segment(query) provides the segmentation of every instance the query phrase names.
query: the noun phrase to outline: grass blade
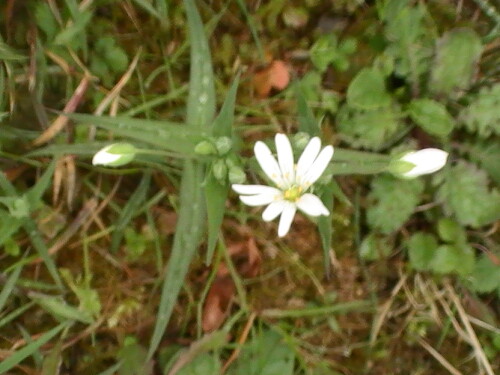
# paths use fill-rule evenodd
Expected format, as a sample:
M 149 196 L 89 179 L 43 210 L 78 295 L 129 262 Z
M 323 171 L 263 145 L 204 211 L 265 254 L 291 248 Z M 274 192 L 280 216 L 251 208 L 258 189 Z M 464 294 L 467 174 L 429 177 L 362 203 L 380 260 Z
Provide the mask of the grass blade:
M 150 185 L 151 175 L 148 171 L 143 177 L 137 188 L 134 192 L 121 212 L 114 229 L 111 241 L 111 252 L 116 252 L 124 235 L 124 231 L 130 221 L 140 209 L 144 202 Z
M 166 275 L 163 285 L 158 315 L 148 351 L 147 362 L 151 359 L 159 344 L 166 328 L 192 259 L 195 254 L 202 235 L 205 219 L 204 195 L 201 187 L 204 179 L 204 167 L 201 163 L 194 160 L 185 160 L 179 200 L 180 207 L 172 251 L 167 267 Z M 191 65 L 190 70 L 190 82 L 187 109 L 187 123 L 190 128 L 201 134 L 206 126 L 210 124 L 215 113 L 215 93 L 213 73 L 210 52 L 201 19 L 193 0 L 184 0 L 189 28 Z
M 0 312 L 1 312 L 5 304 L 5 303 L 12 292 L 13 289 L 18 279 L 22 269 L 22 266 L 17 266 L 12 272 L 8 279 L 7 280 L 4 287 L 0 293 Z
M 324 272 L 327 279 L 329 279 L 331 270 L 330 267 L 330 258 L 329 254 L 331 246 L 332 234 L 332 219 L 331 214 L 333 211 L 333 185 L 327 185 L 324 192 L 321 196 L 321 199 L 330 212 L 330 215 L 326 216 L 320 216 L 318 219 L 318 228 L 321 240 L 323 253 Z
M 83 124 L 96 126 L 111 131 L 115 134 L 121 136 L 126 137 L 150 144 L 161 150 L 168 150 L 184 154 L 193 155 L 194 146 L 203 139 L 203 136 L 208 134 L 208 132 L 203 133 L 201 130 L 182 124 L 171 122 L 126 118 L 128 117 L 114 117 L 96 116 L 80 114 L 72 114 L 69 117 Z
M 190 264 L 196 252 L 203 230 L 204 215 L 203 204 L 203 193 L 198 184 L 193 186 L 193 182 L 201 182 L 203 179 L 203 170 L 192 162 L 186 162 L 185 165 L 180 190 L 180 209 L 178 213 L 178 220 L 171 255 L 167 266 L 166 275 L 163 283 L 160 304 L 156 322 L 149 348 L 147 359 L 149 361 L 152 357 L 160 342 L 168 323 L 179 293 L 182 286 Z
M 0 373 L 5 373 L 11 369 L 26 358 L 30 356 L 37 351 L 40 347 L 46 343 L 54 337 L 65 328 L 69 325 L 66 322 L 59 325 L 40 336 L 39 338 L 16 352 L 11 356 L 0 362 Z
M 299 83 L 295 83 L 295 93 L 297 100 L 297 105 L 298 119 L 299 123 L 298 125 L 299 131 L 304 132 L 312 136 L 320 136 L 320 129 L 319 125 L 307 103 L 305 98 L 303 94 Z
M 228 183 L 222 184 L 210 172 L 206 179 L 205 188 L 205 197 L 207 210 L 208 232 L 208 239 L 206 260 L 205 261 L 207 265 L 211 262 L 217 241 L 218 237 L 218 233 L 224 216 L 225 208 L 225 204 L 229 190 Z M 234 121 L 234 112 L 237 90 L 239 82 L 239 73 L 233 83 L 229 91 L 219 114 L 212 125 L 212 132 L 213 136 L 218 137 L 224 136 L 232 138 L 233 132 L 232 125 Z
M 49 272 L 59 288 L 63 288 L 62 282 L 54 262 L 48 253 L 48 249 L 39 232 L 36 223 L 29 217 L 24 220 L 22 225 L 25 231 L 29 236 L 32 244 L 35 248 L 46 265 Z M 7 178 L 3 172 L 0 172 L 0 188 L 9 196 L 19 196 L 15 188 Z M 35 187 L 39 187 L 46 184 L 45 178 L 48 178 L 49 174 L 46 172 L 40 185 L 36 184 Z M 37 197 L 39 193 L 36 189 L 33 194 L 30 190 L 27 194 L 31 194 L 35 197 Z M 54 164 L 53 162 L 49 168 L 51 177 L 53 170 Z

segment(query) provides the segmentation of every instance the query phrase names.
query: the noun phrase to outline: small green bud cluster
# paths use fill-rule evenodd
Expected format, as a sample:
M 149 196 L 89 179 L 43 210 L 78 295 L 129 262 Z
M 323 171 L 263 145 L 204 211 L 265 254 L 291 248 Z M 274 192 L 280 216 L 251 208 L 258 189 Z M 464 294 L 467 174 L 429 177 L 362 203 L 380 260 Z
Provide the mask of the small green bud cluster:
M 242 183 L 246 181 L 246 176 L 243 170 L 240 166 L 234 155 L 231 155 L 225 158 L 220 158 L 215 161 L 212 165 L 212 172 L 215 178 L 220 182 L 224 184 L 228 179 L 231 184 L 238 184 Z
M 223 156 L 227 154 L 231 150 L 233 145 L 232 140 L 228 137 L 223 137 L 213 138 L 207 139 L 200 142 L 196 145 L 194 150 L 196 154 L 200 155 L 209 156 Z

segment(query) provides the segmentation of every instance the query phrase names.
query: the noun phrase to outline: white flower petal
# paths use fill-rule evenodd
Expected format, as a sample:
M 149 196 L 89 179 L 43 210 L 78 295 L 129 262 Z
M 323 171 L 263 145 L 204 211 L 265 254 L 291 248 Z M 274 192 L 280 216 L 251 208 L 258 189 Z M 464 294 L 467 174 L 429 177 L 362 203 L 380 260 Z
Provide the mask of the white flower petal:
M 442 150 L 434 148 L 428 148 L 413 152 L 409 152 L 400 159 L 407 162 L 413 163 L 415 167 L 409 171 L 403 174 L 403 176 L 408 178 L 417 177 L 421 175 L 433 173 L 444 167 L 447 161 L 448 153 Z
M 320 199 L 316 195 L 308 193 L 310 194 L 305 194 L 296 202 L 298 209 L 311 216 L 318 216 L 322 215 L 326 216 L 330 214 L 328 210 Z
M 321 176 L 328 165 L 334 153 L 334 149 L 331 145 L 327 146 L 321 151 L 316 159 L 309 169 L 304 178 L 301 182 L 305 184 L 307 187 L 312 184 Z
M 313 137 L 309 142 L 305 148 L 297 163 L 296 175 L 298 179 L 306 175 L 314 161 L 317 157 L 320 151 L 321 147 L 321 142 L 319 137 Z
M 92 164 L 95 165 L 107 165 L 114 162 L 122 157 L 122 155 L 109 153 L 108 151 L 112 145 L 110 145 L 105 147 L 99 151 L 95 154 L 92 160 Z
M 246 195 L 254 195 L 266 193 L 270 193 L 274 192 L 276 194 L 281 194 L 280 190 L 273 187 L 268 186 L 264 185 L 251 185 L 233 184 L 231 187 L 236 193 Z
M 260 194 L 254 195 L 242 195 L 239 197 L 242 202 L 247 205 L 252 206 L 260 206 L 270 204 L 270 203 L 281 199 L 281 193 L 277 194 L 275 193 L 277 192 L 271 191 L 273 192 L 268 192 Z
M 291 226 L 294 217 L 296 212 L 296 205 L 290 202 L 285 202 L 286 204 L 281 215 L 278 230 L 278 236 L 281 237 L 285 236 L 288 232 Z
M 279 200 L 273 202 L 269 204 L 263 212 L 262 215 L 263 220 L 267 222 L 274 220 L 277 217 L 282 213 L 287 204 L 287 202 L 283 200 Z
M 262 169 L 269 178 L 279 187 L 283 186 L 283 182 L 280 169 L 278 163 L 272 154 L 269 148 L 262 141 L 257 141 L 254 147 L 254 152 L 257 160 Z
M 275 138 L 275 142 L 277 151 L 278 161 L 281 172 L 282 177 L 287 187 L 293 184 L 295 179 L 294 166 L 294 160 L 292 148 L 290 142 L 288 138 L 285 134 L 276 134 Z

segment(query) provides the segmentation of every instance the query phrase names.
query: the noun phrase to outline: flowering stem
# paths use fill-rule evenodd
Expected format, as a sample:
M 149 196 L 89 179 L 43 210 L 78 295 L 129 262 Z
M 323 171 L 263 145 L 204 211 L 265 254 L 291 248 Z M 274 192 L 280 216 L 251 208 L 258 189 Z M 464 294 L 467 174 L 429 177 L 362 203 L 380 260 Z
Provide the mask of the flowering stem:
M 346 161 L 344 162 L 334 162 L 330 163 L 333 167 L 333 175 L 363 174 L 376 174 L 387 171 L 389 165 L 389 161 L 385 162 L 370 162 L 366 163 L 360 162 L 354 162 Z
M 357 161 L 365 163 L 376 162 L 389 162 L 392 158 L 388 155 L 382 154 L 369 152 L 359 151 L 355 151 L 347 149 L 343 149 L 336 146 L 335 151 L 334 161 Z
M 392 158 L 387 155 L 375 153 L 335 148 L 335 154 L 330 164 L 333 166 L 333 175 L 362 174 L 377 174 L 386 171 L 391 162 Z
M 137 149 L 137 153 L 139 154 L 148 155 L 155 155 L 169 157 L 179 158 L 186 159 L 186 158 L 193 159 L 197 159 L 196 157 L 189 155 L 185 155 L 173 152 L 151 149 Z

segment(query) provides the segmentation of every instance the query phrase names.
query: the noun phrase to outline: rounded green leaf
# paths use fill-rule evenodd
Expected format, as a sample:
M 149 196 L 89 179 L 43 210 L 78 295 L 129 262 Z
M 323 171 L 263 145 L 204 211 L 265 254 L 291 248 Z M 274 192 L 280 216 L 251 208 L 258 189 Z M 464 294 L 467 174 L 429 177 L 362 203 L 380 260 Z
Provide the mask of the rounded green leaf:
M 434 258 L 431 263 L 431 268 L 437 273 L 443 274 L 450 273 L 457 273 L 463 276 L 471 273 L 474 269 L 475 259 L 474 253 L 469 246 L 449 245 L 441 245 L 436 251 Z
M 391 98 L 386 89 L 383 75 L 378 69 L 366 68 L 360 71 L 352 81 L 347 91 L 347 101 L 350 106 L 356 107 L 362 109 L 374 109 L 387 106 L 391 103 Z
M 456 222 L 448 218 L 444 218 L 439 220 L 438 225 L 438 230 L 439 236 L 443 241 L 453 243 L 465 243 L 466 239 L 466 235 L 462 227 Z
M 473 272 L 471 276 L 472 289 L 478 292 L 483 293 L 491 292 L 497 288 L 500 288 L 500 266 L 493 263 L 493 261 L 484 253 L 476 264 Z
M 433 235 L 421 232 L 416 232 L 410 239 L 407 244 L 411 267 L 417 270 L 421 271 L 425 271 L 430 269 L 430 265 L 438 247 L 438 244 L 436 239 Z
M 454 121 L 452 117 L 448 112 L 445 106 L 440 103 L 430 99 L 417 99 L 412 101 L 409 107 L 410 115 L 413 121 L 429 134 L 443 137 L 449 134 L 453 129 L 454 125 Z
M 467 28 L 461 28 L 452 30 L 444 34 L 437 43 L 437 51 L 431 75 L 430 88 L 432 92 L 445 94 L 449 94 L 456 90 L 463 90 L 468 87 L 473 77 L 476 65 L 483 49 L 481 39 L 474 30 Z
M 392 248 L 385 237 L 379 237 L 373 232 L 363 239 L 359 249 L 361 258 L 370 261 L 372 261 L 384 258 L 388 256 Z

